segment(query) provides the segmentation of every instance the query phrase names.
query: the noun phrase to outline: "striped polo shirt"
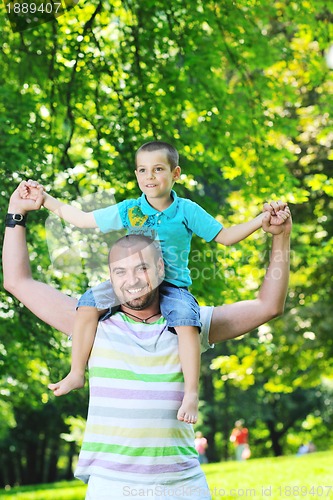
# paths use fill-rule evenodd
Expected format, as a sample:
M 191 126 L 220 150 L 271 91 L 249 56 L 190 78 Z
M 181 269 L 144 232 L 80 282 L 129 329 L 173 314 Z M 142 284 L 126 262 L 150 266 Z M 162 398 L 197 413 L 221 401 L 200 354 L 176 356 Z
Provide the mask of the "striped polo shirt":
M 87 483 L 90 475 L 95 475 L 127 484 L 170 484 L 202 473 L 198 461 L 198 455 L 194 447 L 194 434 L 192 426 L 177 420 L 177 413 L 183 397 L 184 381 L 178 354 L 178 337 L 168 330 L 163 317 L 151 324 L 145 324 L 133 321 L 120 311 L 107 320 L 99 323 L 89 363 L 90 400 L 85 435 L 74 476 Z

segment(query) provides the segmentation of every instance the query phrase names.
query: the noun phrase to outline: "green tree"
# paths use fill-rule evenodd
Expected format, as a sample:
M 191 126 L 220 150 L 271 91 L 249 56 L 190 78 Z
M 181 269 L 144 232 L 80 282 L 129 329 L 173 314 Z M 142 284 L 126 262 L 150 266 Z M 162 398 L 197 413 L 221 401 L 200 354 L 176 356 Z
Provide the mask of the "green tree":
M 326 67 L 324 54 L 333 38 L 332 17 L 324 1 L 262 0 L 212 1 L 116 0 L 112 2 L 84 1 L 55 21 L 13 33 L 3 10 L 0 15 L 2 49 L 0 55 L 1 209 L 5 213 L 10 192 L 21 179 L 38 178 L 56 196 L 68 201 L 105 192 L 119 201 L 139 194 L 133 173 L 135 149 L 153 138 L 173 142 L 181 153 L 182 180 L 177 187 L 178 194 L 196 201 L 213 214 L 218 214 L 226 225 L 244 221 L 257 214 L 264 200 L 284 198 L 291 204 L 295 223 L 292 251 L 292 271 L 286 316 L 238 342 L 229 342 L 204 355 L 202 371 L 202 424 L 209 434 L 211 460 L 230 454 L 228 438 L 232 420 L 243 410 L 245 396 L 248 415 L 256 416 L 257 442 L 268 433 L 260 398 L 265 397 L 267 413 L 278 398 L 286 402 L 290 432 L 298 432 L 313 414 L 320 422 L 315 430 L 318 437 L 332 419 L 325 405 L 316 415 L 314 390 L 330 398 L 322 384 L 332 377 L 331 303 L 332 297 L 332 72 Z M 67 430 L 65 419 L 69 414 L 85 414 L 85 395 L 75 406 L 71 395 L 63 402 L 51 400 L 45 388 L 49 379 L 60 377 L 67 371 L 69 346 L 63 335 L 43 325 L 5 292 L 1 291 L 0 372 L 3 402 L 0 408 L 3 423 L 0 428 L 1 456 L 10 457 L 10 443 L 17 429 L 25 429 L 24 409 L 36 423 L 35 440 L 49 431 L 38 424 L 51 407 L 55 409 L 58 424 L 53 436 L 58 457 L 63 453 L 59 435 Z M 194 238 L 192 256 L 193 292 L 202 304 L 225 303 L 253 297 L 263 276 L 269 244 L 260 231 L 240 245 L 222 250 Z M 74 272 L 70 253 L 64 254 L 61 266 L 52 256 L 46 243 L 45 210 L 30 215 L 28 237 L 34 275 L 71 294 L 80 295 L 91 278 L 80 255 L 79 272 Z M 27 481 L 29 459 L 20 456 L 2 482 Z M 295 394 L 304 399 L 304 413 L 292 419 L 292 402 Z M 288 446 L 286 437 L 277 439 L 281 448 Z M 233 361 L 228 369 L 218 356 Z M 39 454 L 46 457 L 50 440 Z M 245 385 L 233 383 L 244 376 Z M 262 454 L 271 450 L 258 446 Z M 101 243 L 93 240 L 94 250 Z M 55 456 L 44 463 L 55 463 Z M 77 248 L 81 239 L 76 235 Z

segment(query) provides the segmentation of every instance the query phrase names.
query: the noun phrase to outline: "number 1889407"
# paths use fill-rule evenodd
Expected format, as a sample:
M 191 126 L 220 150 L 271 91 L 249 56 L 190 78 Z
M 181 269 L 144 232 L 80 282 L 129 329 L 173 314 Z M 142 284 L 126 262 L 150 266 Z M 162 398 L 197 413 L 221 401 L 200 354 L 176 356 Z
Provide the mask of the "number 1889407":
M 32 3 L 30 1 L 29 3 L 9 2 L 6 6 L 7 13 L 12 15 L 15 14 L 19 15 L 26 14 L 56 14 L 61 12 L 61 2 Z

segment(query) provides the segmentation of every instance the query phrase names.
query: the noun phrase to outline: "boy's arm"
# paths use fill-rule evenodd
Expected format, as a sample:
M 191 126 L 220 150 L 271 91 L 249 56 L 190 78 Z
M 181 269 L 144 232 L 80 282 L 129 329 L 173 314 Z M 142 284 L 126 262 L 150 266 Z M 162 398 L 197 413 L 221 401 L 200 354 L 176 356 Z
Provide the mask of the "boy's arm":
M 216 343 L 237 337 L 246 333 L 252 330 L 283 313 L 288 286 L 289 277 L 290 255 L 290 235 L 292 224 L 290 215 L 281 226 L 271 225 L 269 221 L 270 216 L 268 211 L 263 218 L 263 229 L 273 234 L 272 249 L 270 257 L 270 262 L 263 282 L 256 299 L 238 302 L 214 308 L 209 335 L 209 339 L 210 343 Z
M 43 195 L 44 197 L 43 206 L 54 213 L 61 218 L 79 228 L 96 228 L 97 226 L 93 212 L 85 212 L 71 205 L 66 204 L 53 197 L 44 191 Z M 30 180 L 22 182 L 18 188 L 20 196 L 25 199 L 30 199 L 34 200 L 38 194 L 39 191 L 43 186 L 36 181 Z
M 45 208 L 51 211 L 69 223 L 79 228 L 96 228 L 97 226 L 93 212 L 85 212 L 80 209 L 75 207 L 71 205 L 66 204 L 58 200 L 47 193 L 44 193 L 44 200 L 43 204 Z
M 215 238 L 215 241 L 226 246 L 229 246 L 239 242 L 246 238 L 261 227 L 264 214 L 263 212 L 256 217 L 252 220 L 247 222 L 222 229 Z
M 247 222 L 222 229 L 215 238 L 215 242 L 228 246 L 232 245 L 241 241 L 246 238 L 261 227 L 267 211 L 271 213 L 271 226 L 280 226 L 287 218 L 284 210 L 287 204 L 280 201 L 264 204 L 263 212 L 253 219 Z

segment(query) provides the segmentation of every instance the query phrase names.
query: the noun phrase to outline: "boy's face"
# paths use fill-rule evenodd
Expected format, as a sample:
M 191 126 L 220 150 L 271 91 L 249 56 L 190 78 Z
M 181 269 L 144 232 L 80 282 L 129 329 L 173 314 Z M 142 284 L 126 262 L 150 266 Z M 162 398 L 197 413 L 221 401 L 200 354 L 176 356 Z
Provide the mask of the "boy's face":
M 160 150 L 158 151 L 150 152 L 142 151 L 137 156 L 135 173 L 140 190 L 146 195 L 147 199 L 160 198 L 169 198 L 171 190 L 175 181 L 179 179 L 181 170 L 179 166 L 176 167 L 172 170 L 167 158 L 166 150 Z

